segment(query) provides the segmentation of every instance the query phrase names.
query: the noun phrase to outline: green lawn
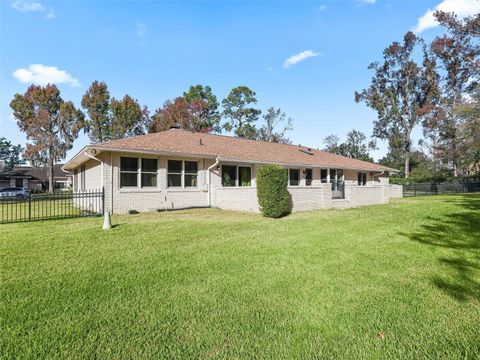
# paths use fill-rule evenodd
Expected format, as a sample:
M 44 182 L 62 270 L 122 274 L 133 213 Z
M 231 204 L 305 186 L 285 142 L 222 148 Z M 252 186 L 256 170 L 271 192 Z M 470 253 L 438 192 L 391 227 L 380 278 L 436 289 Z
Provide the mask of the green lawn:
M 92 218 L 0 225 L 0 356 L 4 358 L 247 358 L 480 358 L 480 199 L 478 195 L 425 197 L 397 200 L 391 204 L 347 210 L 298 213 L 279 220 L 265 219 L 258 215 L 208 210 L 116 216 L 112 222 L 118 226 L 108 231 L 101 231 L 102 219 Z

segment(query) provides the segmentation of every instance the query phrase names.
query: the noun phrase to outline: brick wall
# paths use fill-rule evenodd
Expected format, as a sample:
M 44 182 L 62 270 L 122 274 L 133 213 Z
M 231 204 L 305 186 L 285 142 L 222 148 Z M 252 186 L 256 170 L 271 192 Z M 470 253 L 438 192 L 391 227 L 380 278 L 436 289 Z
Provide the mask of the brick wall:
M 131 210 L 142 212 L 160 209 L 174 209 L 179 208 L 208 206 L 210 197 L 210 205 L 224 209 L 255 212 L 259 211 L 255 185 L 259 164 L 240 164 L 252 167 L 252 187 L 223 187 L 221 179 L 221 163 L 213 168 L 209 175 L 207 168 L 214 164 L 214 159 L 195 159 L 155 156 L 144 154 L 143 157 L 158 158 L 157 186 L 153 188 L 120 188 L 120 156 L 127 156 L 141 158 L 143 154 L 121 153 L 105 153 L 99 154 L 98 158 L 103 161 L 103 165 L 92 159 L 85 163 L 86 190 L 96 190 L 102 188 L 102 178 L 105 191 L 105 206 L 107 211 L 112 211 L 116 213 L 125 213 Z M 382 176 L 380 182 L 368 174 L 368 186 L 357 186 L 357 171 L 344 170 L 346 185 L 345 191 L 346 199 L 342 200 L 332 200 L 332 193 L 330 184 L 320 184 L 320 168 L 314 168 L 312 186 L 305 186 L 305 179 L 304 168 L 300 168 L 301 179 L 299 187 L 288 187 L 291 200 L 292 211 L 301 211 L 317 209 L 344 208 L 366 205 L 386 203 L 391 197 L 402 197 L 402 187 L 389 185 L 384 181 L 389 179 Z M 197 188 L 167 188 L 167 163 L 168 159 L 187 160 L 196 160 L 198 164 Z M 205 190 L 210 175 L 210 194 Z

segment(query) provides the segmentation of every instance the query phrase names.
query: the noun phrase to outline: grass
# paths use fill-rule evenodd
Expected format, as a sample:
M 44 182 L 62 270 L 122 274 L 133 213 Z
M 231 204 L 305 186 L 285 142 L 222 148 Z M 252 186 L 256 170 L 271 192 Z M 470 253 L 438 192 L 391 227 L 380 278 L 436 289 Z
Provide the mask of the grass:
M 101 231 L 101 219 L 91 218 L 0 225 L 0 277 L 1 281 L 0 314 L 0 357 L 8 358 L 358 358 L 480 358 L 480 194 L 458 196 L 438 196 L 397 200 L 391 204 L 346 210 L 298 213 L 279 220 L 266 219 L 256 215 L 221 211 L 212 209 L 113 217 L 115 227 L 108 231 Z

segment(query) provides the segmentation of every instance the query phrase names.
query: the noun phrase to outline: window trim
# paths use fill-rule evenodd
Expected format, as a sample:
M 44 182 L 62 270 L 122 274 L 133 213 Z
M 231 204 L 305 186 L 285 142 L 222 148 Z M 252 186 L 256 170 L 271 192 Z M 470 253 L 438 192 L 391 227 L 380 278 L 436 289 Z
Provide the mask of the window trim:
M 220 174 L 222 187 L 229 188 L 248 188 L 253 186 L 253 169 L 252 165 L 246 165 L 240 164 L 242 165 L 236 164 L 226 163 L 221 165 Z M 223 176 L 223 168 L 224 166 L 235 167 L 236 177 L 234 186 L 226 186 L 224 185 Z M 239 168 L 249 168 L 250 170 L 250 185 L 248 186 L 241 186 L 239 177 L 240 173 Z
M 199 177 L 199 160 L 179 159 L 175 159 L 169 158 L 171 159 L 167 159 L 166 170 L 166 188 L 174 190 L 183 189 L 198 189 L 199 185 L 198 179 Z M 169 186 L 168 179 L 169 175 L 181 175 L 181 186 Z M 181 162 L 181 172 L 169 172 L 168 163 L 170 161 L 177 161 Z M 185 162 L 193 162 L 197 164 L 197 173 L 189 172 L 185 172 Z M 185 186 L 185 175 L 190 176 L 197 176 L 196 186 Z

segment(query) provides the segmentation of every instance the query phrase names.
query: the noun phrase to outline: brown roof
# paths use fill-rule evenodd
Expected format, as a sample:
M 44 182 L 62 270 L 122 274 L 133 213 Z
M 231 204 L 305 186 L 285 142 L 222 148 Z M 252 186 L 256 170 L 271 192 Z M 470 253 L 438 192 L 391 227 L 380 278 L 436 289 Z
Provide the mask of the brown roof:
M 6 178 L 19 177 L 23 177 L 32 179 L 37 180 L 48 181 L 48 167 L 39 167 L 19 166 L 21 167 L 16 167 L 11 170 L 3 172 L 1 175 Z M 59 179 L 67 179 L 67 175 L 68 176 L 72 175 L 62 170 L 63 164 L 57 164 L 53 166 L 54 178 L 58 180 Z
M 214 158 L 218 157 L 222 160 L 233 160 L 260 163 L 274 163 L 286 165 L 297 165 L 333 167 L 371 171 L 397 171 L 397 170 L 376 164 L 329 153 L 304 146 L 281 144 L 237 138 L 228 136 L 193 132 L 177 129 L 172 129 L 162 132 L 115 140 L 91 146 L 98 149 L 128 151 L 142 151 L 203 156 L 209 158 Z

